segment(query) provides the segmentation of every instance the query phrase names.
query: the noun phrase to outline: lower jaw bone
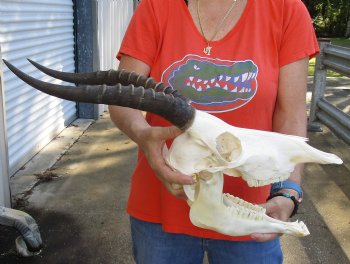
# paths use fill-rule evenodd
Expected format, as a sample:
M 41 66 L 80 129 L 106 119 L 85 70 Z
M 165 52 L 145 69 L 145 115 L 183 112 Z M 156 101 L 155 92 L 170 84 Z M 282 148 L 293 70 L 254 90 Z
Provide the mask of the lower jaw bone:
M 285 222 L 272 218 L 265 214 L 265 209 L 260 206 L 252 204 L 229 194 L 223 194 L 223 175 L 221 172 L 213 173 L 212 177 L 206 177 L 204 179 L 199 175 L 196 188 L 194 201 L 191 201 L 190 217 L 191 221 L 195 226 L 216 231 L 223 234 L 233 236 L 239 236 L 248 235 L 254 233 L 279 233 L 288 234 L 300 237 L 309 235 L 309 231 L 304 223 L 300 221 L 292 222 Z

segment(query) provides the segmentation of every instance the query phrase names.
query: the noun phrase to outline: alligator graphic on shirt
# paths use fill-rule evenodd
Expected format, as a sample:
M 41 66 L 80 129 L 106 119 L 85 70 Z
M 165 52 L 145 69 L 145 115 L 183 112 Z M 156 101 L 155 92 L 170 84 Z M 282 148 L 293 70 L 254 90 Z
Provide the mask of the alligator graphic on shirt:
M 215 60 L 195 56 L 191 57 L 184 57 L 187 58 L 174 64 L 166 70 L 169 85 L 179 90 L 181 94 L 192 100 L 196 107 L 200 109 L 203 107 L 208 110 L 228 111 L 240 107 L 245 104 L 253 98 L 257 91 L 257 79 L 258 69 L 255 63 L 249 60 L 236 62 Z M 163 73 L 163 81 L 166 79 Z

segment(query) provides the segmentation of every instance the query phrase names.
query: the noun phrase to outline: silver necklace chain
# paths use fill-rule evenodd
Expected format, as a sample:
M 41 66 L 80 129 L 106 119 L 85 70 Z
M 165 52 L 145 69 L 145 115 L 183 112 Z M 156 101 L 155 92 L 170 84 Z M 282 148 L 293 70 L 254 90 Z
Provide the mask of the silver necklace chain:
M 231 6 L 226 13 L 220 22 L 221 23 L 218 23 L 215 29 L 213 36 L 209 39 L 205 36 L 202 25 L 200 17 L 200 13 L 199 2 L 201 0 L 197 0 L 197 15 L 201 32 L 203 36 L 207 43 L 207 48 L 206 46 L 203 50 L 204 54 L 209 55 L 211 55 L 210 54 L 212 47 L 210 44 L 216 36 L 217 35 L 219 30 L 224 22 L 227 18 L 233 9 L 237 1 L 238 0 L 233 0 L 233 2 Z

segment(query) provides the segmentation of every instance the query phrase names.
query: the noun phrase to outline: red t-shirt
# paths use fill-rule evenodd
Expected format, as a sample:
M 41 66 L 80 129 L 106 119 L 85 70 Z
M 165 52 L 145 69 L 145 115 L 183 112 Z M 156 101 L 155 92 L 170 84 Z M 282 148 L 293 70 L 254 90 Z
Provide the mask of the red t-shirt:
M 211 43 L 212 48 L 210 57 L 204 54 L 203 49 L 207 43 L 196 27 L 183 0 L 142 0 L 131 21 L 117 57 L 126 54 L 142 61 L 151 67 L 150 76 L 176 88 L 181 93 L 190 98 L 197 109 L 208 111 L 234 126 L 271 131 L 278 84 L 278 75 L 280 67 L 302 58 L 314 55 L 319 51 L 310 16 L 301 0 L 249 0 L 241 17 L 232 30 L 222 39 Z M 129 214 L 139 219 L 162 224 L 163 229 L 168 232 L 181 233 L 208 238 L 232 240 L 246 240 L 250 237 L 233 237 L 222 235 L 212 231 L 193 226 L 189 219 L 189 207 L 186 202 L 171 195 L 156 177 L 147 162 L 142 152 L 139 152 L 138 162 L 132 178 L 131 189 L 127 210 Z M 241 178 L 225 176 L 224 192 L 230 193 L 252 203 L 264 203 L 269 193 L 270 186 L 250 188 Z M 161 118 L 149 113 L 146 118 L 152 126 L 165 126 L 170 124 Z

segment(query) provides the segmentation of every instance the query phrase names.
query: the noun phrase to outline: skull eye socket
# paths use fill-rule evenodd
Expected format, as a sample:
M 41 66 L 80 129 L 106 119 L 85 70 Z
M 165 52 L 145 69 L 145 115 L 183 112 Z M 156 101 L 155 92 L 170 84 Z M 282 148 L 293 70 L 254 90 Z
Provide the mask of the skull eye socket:
M 222 158 L 228 162 L 231 162 L 236 159 L 240 156 L 242 151 L 241 142 L 237 137 L 228 132 L 225 132 L 221 134 L 216 138 L 216 148 Z

